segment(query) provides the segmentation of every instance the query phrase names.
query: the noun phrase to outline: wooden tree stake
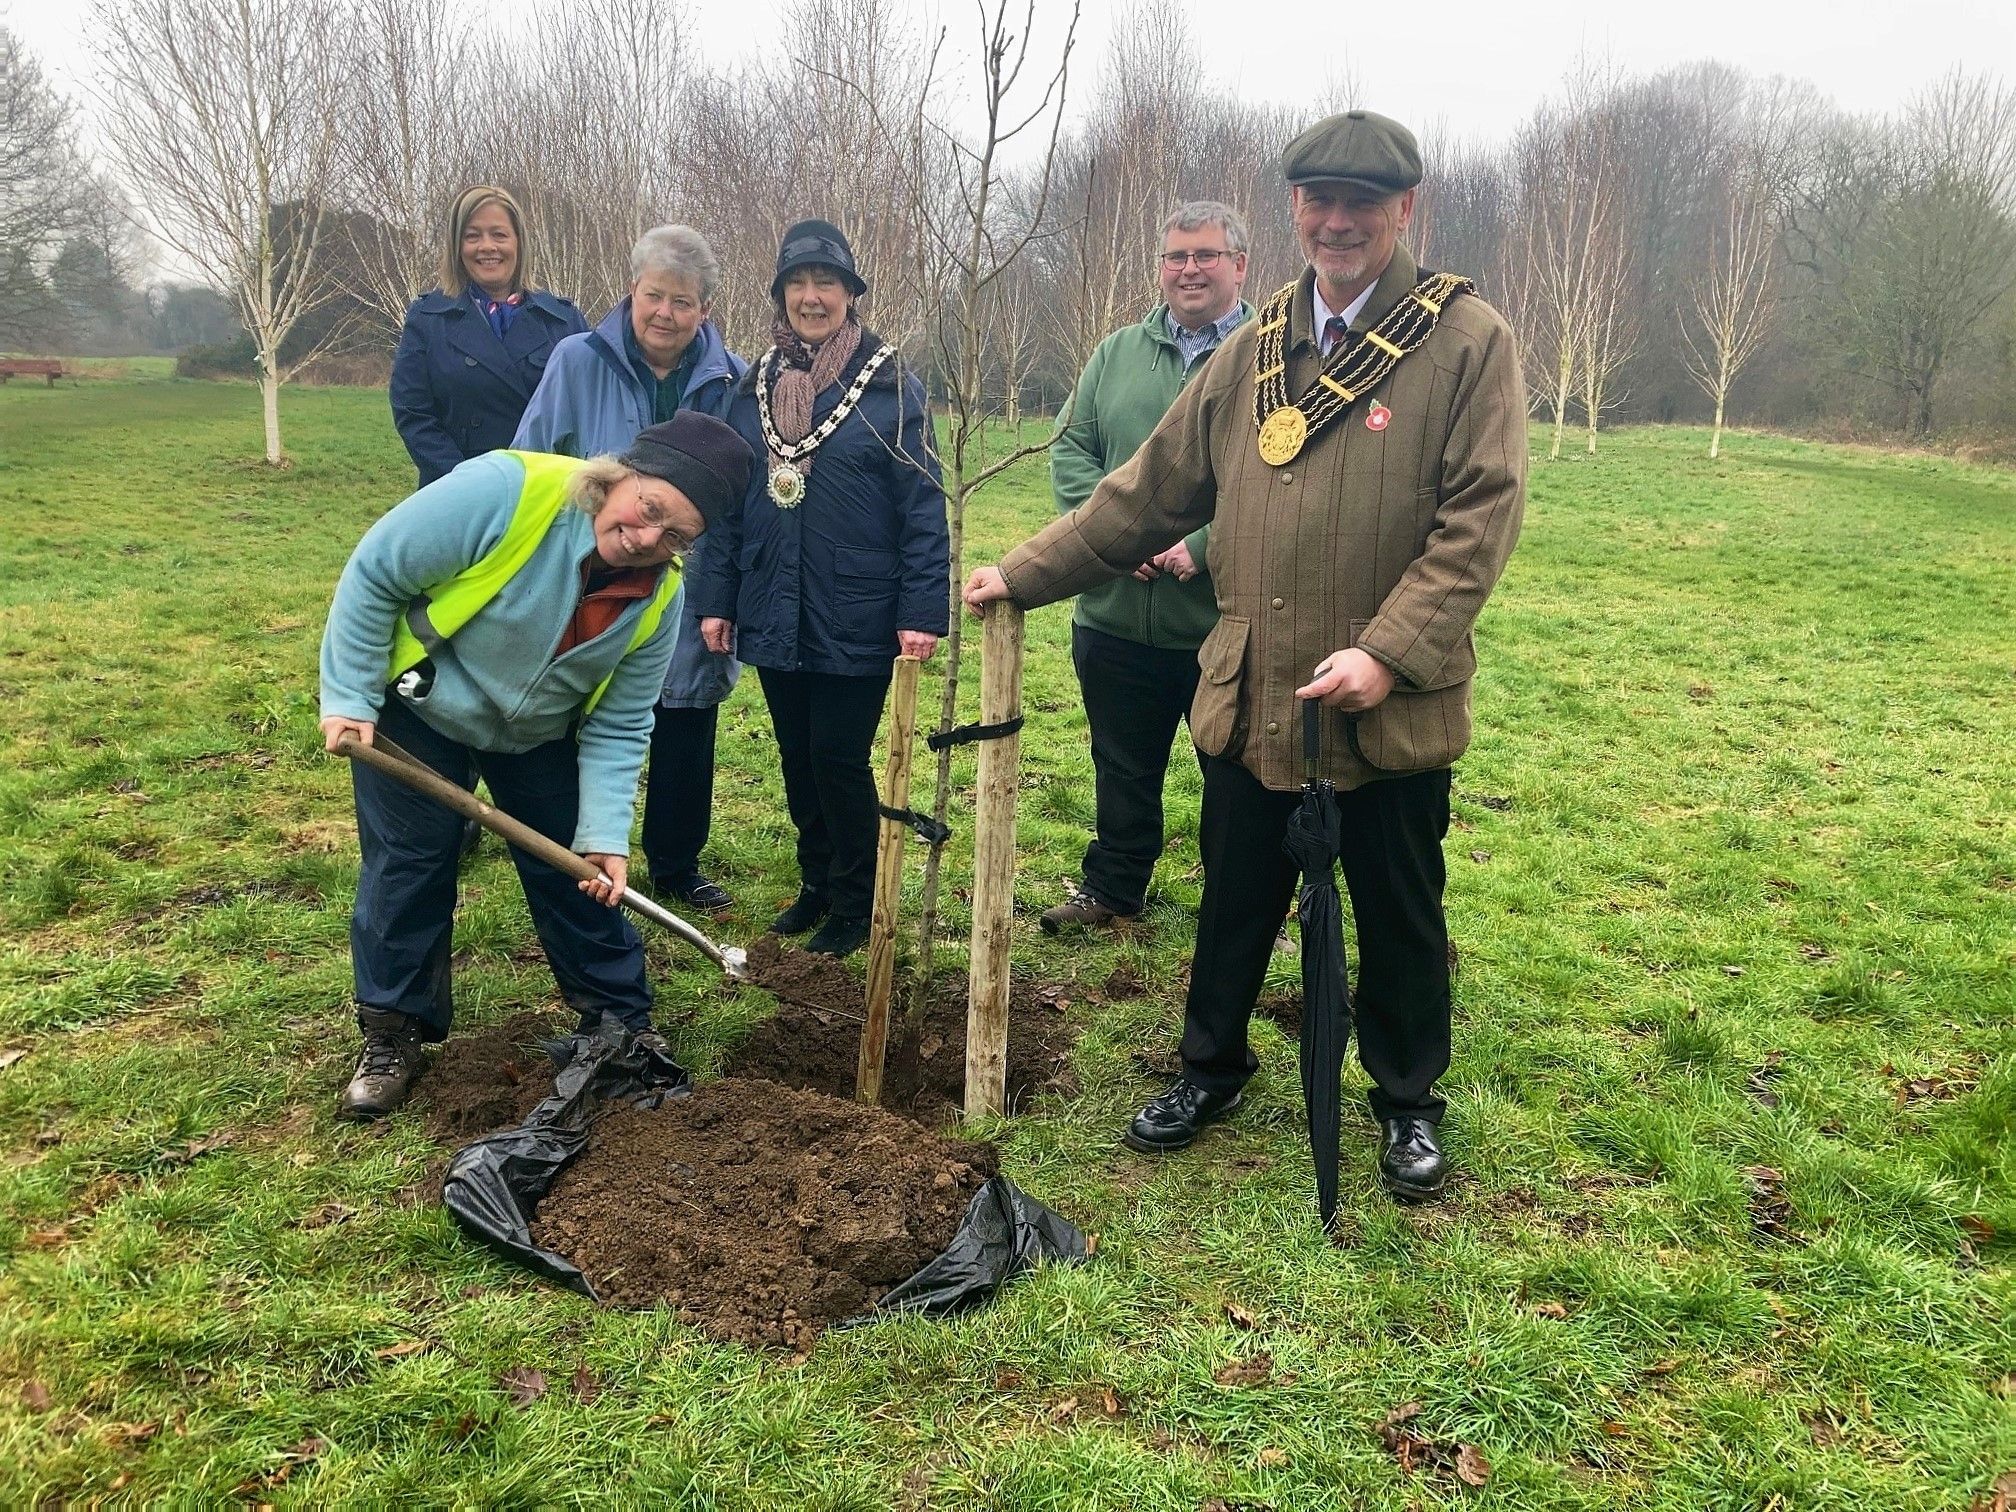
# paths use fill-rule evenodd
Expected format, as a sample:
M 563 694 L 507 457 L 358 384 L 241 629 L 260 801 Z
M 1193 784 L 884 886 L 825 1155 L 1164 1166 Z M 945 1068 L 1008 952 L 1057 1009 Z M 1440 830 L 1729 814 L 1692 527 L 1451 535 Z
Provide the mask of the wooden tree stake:
M 909 826 L 885 816 L 881 821 L 867 970 L 865 1017 L 857 1071 L 857 1099 L 870 1104 L 879 1103 L 885 1058 L 900 906 L 903 860 Z M 896 658 L 889 712 L 888 742 L 881 797 L 884 807 L 898 810 L 908 808 L 921 660 L 905 654 Z
M 1016 814 L 1019 779 L 1019 733 L 979 744 L 977 789 L 974 824 L 974 876 L 969 974 L 969 1008 L 964 1111 L 968 1118 L 1004 1111 L 1008 1017 L 1010 990 L 1009 957 L 1016 850 Z M 1023 611 L 1007 601 L 993 601 L 984 608 L 980 722 L 991 726 L 1019 716 L 1024 636 Z

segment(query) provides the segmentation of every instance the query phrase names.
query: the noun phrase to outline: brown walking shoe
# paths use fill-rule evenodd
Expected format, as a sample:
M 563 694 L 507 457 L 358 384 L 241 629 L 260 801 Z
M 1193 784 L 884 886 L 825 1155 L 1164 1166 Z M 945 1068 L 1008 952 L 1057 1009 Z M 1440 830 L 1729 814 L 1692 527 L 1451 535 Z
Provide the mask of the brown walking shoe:
M 1081 887 L 1073 892 L 1065 902 L 1044 911 L 1039 917 L 1040 928 L 1047 934 L 1056 935 L 1067 927 L 1094 928 L 1135 919 L 1139 914 L 1123 914 L 1107 906 Z
M 368 1121 L 383 1117 L 403 1105 L 425 1065 L 420 1024 L 410 1016 L 396 1011 L 362 1008 L 357 1016 L 364 1033 L 364 1045 L 355 1074 L 342 1094 L 338 1116 L 352 1121 Z

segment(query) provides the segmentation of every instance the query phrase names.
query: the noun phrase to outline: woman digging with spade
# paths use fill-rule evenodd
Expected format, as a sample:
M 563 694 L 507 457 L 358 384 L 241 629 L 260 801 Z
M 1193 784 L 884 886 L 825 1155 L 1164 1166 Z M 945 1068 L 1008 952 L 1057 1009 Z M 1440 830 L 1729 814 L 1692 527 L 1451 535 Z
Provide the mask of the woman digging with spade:
M 857 951 L 868 939 L 880 815 L 870 753 L 898 653 L 928 659 L 948 627 L 949 539 L 945 504 L 922 386 L 902 365 L 895 348 L 862 327 L 856 304 L 868 289 L 844 235 L 829 222 L 808 219 L 785 231 L 771 288 L 775 310 L 771 349 L 751 367 L 736 389 L 726 418 L 764 461 L 740 512 L 712 539 L 687 591 L 710 651 L 735 653 L 758 671 L 777 737 L 790 816 L 797 830 L 801 891 L 769 928 L 785 936 L 814 929 L 808 950 L 838 957 Z
M 656 702 L 679 626 L 667 610 L 679 586 L 678 555 L 739 512 L 754 460 L 748 446 L 724 423 L 693 411 L 642 431 L 624 454 L 587 460 L 506 450 L 470 460 L 393 508 L 363 536 L 338 583 L 321 649 L 321 722 L 327 750 L 372 743 L 380 732 L 452 782 L 475 767 L 501 810 L 587 858 L 603 876 L 583 883 L 514 848 L 512 852 L 536 930 L 563 996 L 589 1029 L 610 1013 L 660 1053 L 641 939 L 615 906 L 626 884 L 632 812 Z M 368 766 L 352 764 L 362 865 L 350 936 L 363 1055 L 340 1103 L 343 1117 L 373 1119 L 400 1107 L 423 1066 L 422 1044 L 445 1039 L 452 1017 L 450 966 L 461 818 Z

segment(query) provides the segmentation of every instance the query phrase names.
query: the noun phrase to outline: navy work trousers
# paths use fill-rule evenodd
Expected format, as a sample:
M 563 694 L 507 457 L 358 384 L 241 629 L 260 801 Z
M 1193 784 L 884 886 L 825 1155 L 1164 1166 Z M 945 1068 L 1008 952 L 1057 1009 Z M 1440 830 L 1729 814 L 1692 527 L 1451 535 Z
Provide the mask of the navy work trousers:
M 1082 885 L 1097 901 L 1123 915 L 1139 914 L 1165 840 L 1163 793 L 1172 744 L 1190 709 L 1200 672 L 1195 649 L 1155 648 L 1073 623 L 1072 652 L 1090 730 L 1096 801 L 1095 834 L 1082 859 Z
M 778 743 L 789 813 L 798 833 L 797 856 L 804 890 L 828 895 L 832 914 L 865 921 L 871 914 L 880 825 L 878 788 L 871 765 L 872 746 L 893 673 L 857 676 L 757 668 Z
M 1354 1026 L 1361 1061 L 1373 1082 L 1368 1098 L 1375 1118 L 1416 1117 L 1439 1124 L 1446 1105 L 1433 1089 L 1451 1059 L 1451 1006 L 1442 845 L 1448 827 L 1451 771 L 1444 768 L 1378 780 L 1336 795 L 1342 818 L 1341 862 L 1357 936 Z M 1219 1093 L 1237 1090 L 1257 1067 L 1246 1033 L 1281 921 L 1296 891 L 1299 870 L 1282 848 L 1288 821 L 1301 802 L 1300 793 L 1271 791 L 1239 762 L 1207 756 L 1200 833 L 1205 879 L 1181 1050 L 1186 1079 Z
M 642 830 L 642 846 L 653 885 L 672 888 L 690 883 L 699 873 L 700 858 L 710 833 L 719 706 L 692 708 L 659 706 L 654 711 Z
M 350 929 L 356 1000 L 360 1007 L 400 1011 L 420 1021 L 427 1040 L 445 1039 L 452 1022 L 451 953 L 463 820 L 450 809 L 357 761 L 351 771 L 363 865 Z M 575 879 L 513 847 L 511 852 L 543 950 L 565 1001 L 591 1025 L 607 1011 L 637 1031 L 650 1027 L 652 1000 L 641 940 L 621 912 L 582 894 Z M 434 731 L 389 688 L 377 728 L 422 763 L 455 783 L 467 785 L 475 771 L 487 782 L 494 806 L 565 846 L 572 846 L 577 817 L 578 771 L 576 744 L 566 737 L 517 755 L 475 750 Z

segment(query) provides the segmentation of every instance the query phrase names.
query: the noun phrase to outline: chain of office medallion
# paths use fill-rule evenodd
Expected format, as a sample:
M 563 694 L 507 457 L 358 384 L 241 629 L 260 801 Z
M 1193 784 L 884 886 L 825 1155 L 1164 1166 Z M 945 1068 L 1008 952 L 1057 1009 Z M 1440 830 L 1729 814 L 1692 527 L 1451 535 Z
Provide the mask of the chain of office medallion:
M 768 390 L 776 382 L 777 372 L 773 362 L 777 355 L 775 346 L 758 359 L 759 376 L 756 386 L 760 429 L 766 445 L 775 456 L 787 463 L 809 456 L 844 422 L 858 404 L 875 372 L 897 349 L 886 344 L 869 358 L 827 419 L 797 443 L 784 443 L 772 420 Z
M 1334 347 L 1313 384 L 1294 404 L 1306 418 L 1310 437 L 1337 419 L 1353 403 L 1385 379 L 1402 358 L 1417 348 L 1433 332 L 1448 301 L 1462 293 L 1474 293 L 1473 281 L 1458 275 L 1437 272 L 1421 280 L 1369 333 L 1348 335 Z M 1290 404 L 1285 375 L 1286 329 L 1299 281 L 1281 288 L 1262 309 L 1256 353 L 1254 423 L 1259 429 L 1275 411 Z

